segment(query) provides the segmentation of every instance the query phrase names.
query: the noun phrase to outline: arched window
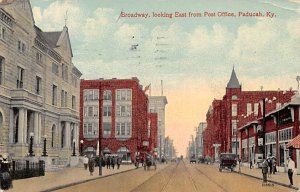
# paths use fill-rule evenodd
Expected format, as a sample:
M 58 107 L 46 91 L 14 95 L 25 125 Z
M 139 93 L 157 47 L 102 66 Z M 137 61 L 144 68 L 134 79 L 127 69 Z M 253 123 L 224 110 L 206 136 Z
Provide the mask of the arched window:
M 61 136 L 61 148 L 65 147 L 64 146 L 64 144 L 65 140 L 64 142 L 65 136 L 65 123 L 62 123 Z
M 52 126 L 51 135 L 51 147 L 54 148 L 55 134 L 56 130 L 56 126 L 54 125 Z

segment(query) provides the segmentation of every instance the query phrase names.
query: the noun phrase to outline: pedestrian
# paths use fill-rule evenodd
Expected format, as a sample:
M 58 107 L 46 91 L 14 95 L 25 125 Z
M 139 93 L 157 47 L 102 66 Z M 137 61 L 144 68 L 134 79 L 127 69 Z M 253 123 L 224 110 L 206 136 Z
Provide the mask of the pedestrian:
M 12 188 L 12 179 L 10 173 L 10 164 L 8 160 L 8 155 L 4 153 L 1 159 L 0 170 L 0 189 L 3 190 L 9 190 L 7 189 Z
M 272 171 L 274 175 L 275 173 L 276 171 L 277 173 L 276 163 L 276 159 L 274 156 L 272 159 Z
M 295 169 L 295 163 L 291 157 L 289 157 L 288 160 L 288 175 L 290 182 L 290 186 L 293 186 L 293 173 Z
M 91 176 L 93 176 L 94 169 L 95 163 L 93 157 L 93 155 L 91 155 L 91 157 L 89 159 L 88 164 L 90 175 Z
M 121 164 L 122 159 L 119 157 L 117 159 L 117 169 L 119 169 Z
M 115 158 L 116 157 L 112 156 L 111 161 L 111 165 L 114 170 L 115 164 Z
M 87 170 L 88 164 L 89 159 L 88 158 L 86 154 L 83 159 L 84 169 Z
M 107 169 L 110 169 L 111 161 L 110 155 L 109 157 L 108 155 L 106 161 Z
M 239 173 L 241 173 L 241 159 L 239 157 L 238 161 L 239 169 Z
M 272 157 L 269 155 L 267 159 L 268 163 L 268 177 L 271 177 L 272 171 L 272 165 L 273 167 L 272 161 Z
M 262 169 L 263 179 L 263 183 L 266 183 L 267 181 L 268 167 L 268 162 L 267 158 L 263 160 L 265 161 L 262 162 Z
M 252 160 L 250 158 L 250 169 L 252 169 Z

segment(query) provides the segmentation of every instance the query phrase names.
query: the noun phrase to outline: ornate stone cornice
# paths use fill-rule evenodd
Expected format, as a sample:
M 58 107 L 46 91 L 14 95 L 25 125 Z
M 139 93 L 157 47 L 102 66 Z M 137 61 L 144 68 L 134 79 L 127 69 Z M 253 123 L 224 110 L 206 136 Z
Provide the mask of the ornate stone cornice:
M 0 19 L 10 27 L 13 27 L 13 24 L 15 21 L 13 17 L 1 8 L 0 9 Z
M 61 62 L 62 58 L 61 60 L 61 56 L 54 51 L 49 48 L 36 38 L 35 39 L 35 45 L 50 56 L 56 60 L 56 61 Z

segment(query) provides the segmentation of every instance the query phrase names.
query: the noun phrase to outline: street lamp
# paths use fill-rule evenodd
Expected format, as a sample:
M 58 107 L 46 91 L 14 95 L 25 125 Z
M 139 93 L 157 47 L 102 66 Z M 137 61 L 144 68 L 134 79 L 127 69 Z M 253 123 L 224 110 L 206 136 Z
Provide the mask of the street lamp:
M 41 155 L 45 157 L 46 155 L 47 157 L 46 144 L 47 135 L 44 135 L 44 142 L 43 155 Z
M 29 152 L 29 156 L 34 156 L 33 151 L 33 139 L 34 133 L 32 132 L 30 132 L 30 141 Z
M 75 141 L 77 140 L 73 139 L 73 152 L 72 156 L 76 156 L 75 149 Z
M 80 155 L 83 156 L 83 145 L 84 141 L 82 140 L 80 140 Z

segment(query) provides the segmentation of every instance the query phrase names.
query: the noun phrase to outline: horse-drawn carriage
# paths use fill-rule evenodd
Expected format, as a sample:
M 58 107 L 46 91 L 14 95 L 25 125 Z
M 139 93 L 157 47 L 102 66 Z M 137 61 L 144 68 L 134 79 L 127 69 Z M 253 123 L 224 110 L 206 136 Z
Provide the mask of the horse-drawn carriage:
M 156 158 L 150 155 L 148 155 L 145 160 L 144 165 L 144 170 L 149 170 L 152 165 L 156 171 L 157 167 L 157 163 Z
M 221 173 L 222 169 L 227 169 L 233 171 L 233 170 L 235 167 L 237 163 L 236 158 L 238 157 L 234 154 L 230 153 L 221 153 L 220 156 L 220 161 L 219 170 Z

